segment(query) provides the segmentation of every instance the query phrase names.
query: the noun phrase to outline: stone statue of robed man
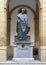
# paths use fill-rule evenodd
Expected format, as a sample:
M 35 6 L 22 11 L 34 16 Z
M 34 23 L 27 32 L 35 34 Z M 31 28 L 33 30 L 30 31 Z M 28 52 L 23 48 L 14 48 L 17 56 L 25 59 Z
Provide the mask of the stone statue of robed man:
M 27 35 L 30 29 L 29 25 L 28 24 L 28 17 L 26 11 L 26 9 L 22 8 L 17 16 L 17 27 L 18 39 L 19 41 L 26 40 L 27 40 L 28 36 Z

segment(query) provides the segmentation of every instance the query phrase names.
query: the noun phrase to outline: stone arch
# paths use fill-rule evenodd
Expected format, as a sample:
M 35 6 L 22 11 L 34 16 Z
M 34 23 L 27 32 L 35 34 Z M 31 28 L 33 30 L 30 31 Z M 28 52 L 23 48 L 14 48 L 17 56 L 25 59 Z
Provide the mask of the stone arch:
M 22 3 L 22 5 L 18 5 L 14 7 L 10 10 L 9 9 L 9 4 L 10 0 L 8 0 L 8 14 L 9 12 L 8 16 L 8 20 L 9 22 L 11 20 L 11 16 L 15 9 L 19 8 L 20 7 L 25 7 L 29 9 L 31 12 L 32 10 L 32 12 L 34 16 L 35 19 L 36 11 L 33 11 L 35 10 L 31 7 L 27 5 L 23 5 Z M 10 25 L 8 21 L 9 28 L 7 27 L 9 31 L 10 31 Z M 39 4 L 39 0 L 35 0 L 37 1 L 35 2 Z M 10 32 L 8 33 L 10 36 Z M 9 42 L 8 45 L 10 45 Z M 10 42 L 9 38 L 8 39 Z M 37 16 L 36 15 L 36 17 L 37 17 Z
M 34 9 L 27 5 L 18 5 L 14 7 L 13 7 L 11 11 L 10 12 L 10 17 L 11 15 L 14 11 L 16 9 L 20 7 L 25 7 L 28 8 L 31 12 L 32 10 L 32 12 L 35 16 L 35 11 L 33 10 Z
M 9 9 L 9 4 L 10 0 L 9 0 L 7 6 L 7 20 L 10 22 L 7 22 L 7 44 L 10 45 L 10 26 L 11 16 L 15 9 L 19 8 L 20 7 L 25 7 L 29 9 L 33 14 L 35 17 L 35 13 L 36 13 L 33 8 L 27 5 L 18 5 L 14 7 L 10 10 Z

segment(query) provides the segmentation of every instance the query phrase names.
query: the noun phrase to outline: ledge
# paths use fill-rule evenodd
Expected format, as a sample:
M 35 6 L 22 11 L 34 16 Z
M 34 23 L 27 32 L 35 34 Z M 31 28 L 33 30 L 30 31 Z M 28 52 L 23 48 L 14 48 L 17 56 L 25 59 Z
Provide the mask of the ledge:
M 4 50 L 7 49 L 7 46 L 0 46 L 0 50 Z
M 40 49 L 46 50 L 46 46 L 40 46 Z
M 41 62 L 37 60 L 32 61 L 30 62 L 31 61 L 27 62 L 18 62 L 12 61 L 0 62 L 0 65 L 27 65 L 25 64 L 30 65 L 35 65 L 33 64 L 38 65 L 46 65 L 46 62 Z

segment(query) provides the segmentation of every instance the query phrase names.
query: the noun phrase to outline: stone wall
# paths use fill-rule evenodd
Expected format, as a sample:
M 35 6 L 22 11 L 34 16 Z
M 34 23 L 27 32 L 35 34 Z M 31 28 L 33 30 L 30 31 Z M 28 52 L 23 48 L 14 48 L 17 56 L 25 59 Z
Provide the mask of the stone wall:
M 39 42 L 40 44 L 39 47 L 40 45 L 39 50 L 39 59 L 42 61 L 46 61 L 46 0 L 38 0 L 40 1 L 39 14 Z
M 7 59 L 7 55 L 9 47 L 7 45 L 7 6 L 8 2 L 7 4 L 8 0 L 0 0 L 0 6 L 1 4 L 0 9 L 0 61 L 6 61 Z M 40 61 L 46 61 L 46 0 L 39 0 L 38 5 L 39 3 L 39 57 Z M 10 51 L 9 50 L 9 52 L 10 52 Z

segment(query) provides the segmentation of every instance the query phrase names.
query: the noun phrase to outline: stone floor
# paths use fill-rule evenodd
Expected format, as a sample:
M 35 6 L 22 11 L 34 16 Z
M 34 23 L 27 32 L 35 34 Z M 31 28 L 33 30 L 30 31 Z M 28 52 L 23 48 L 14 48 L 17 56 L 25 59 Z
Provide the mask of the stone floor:
M 37 60 L 39 60 L 38 55 L 34 55 L 34 59 Z M 12 60 L 12 57 L 8 57 L 8 60 Z
M 17 61 L 18 60 L 14 61 L 13 62 L 12 58 L 10 58 L 5 62 L 0 62 L 0 65 L 46 65 L 46 62 L 40 62 L 37 55 L 34 55 L 34 60 L 32 61 L 28 60 L 24 61 L 25 60 Z
M 37 60 L 33 60 L 35 61 L 30 61 L 26 62 L 22 61 L 23 62 L 19 61 L 21 62 L 12 61 L 0 62 L 0 65 L 46 65 L 46 62 L 41 62 Z

